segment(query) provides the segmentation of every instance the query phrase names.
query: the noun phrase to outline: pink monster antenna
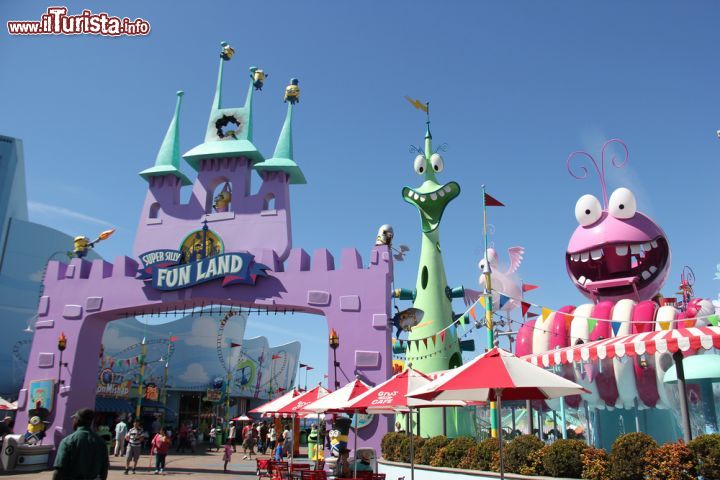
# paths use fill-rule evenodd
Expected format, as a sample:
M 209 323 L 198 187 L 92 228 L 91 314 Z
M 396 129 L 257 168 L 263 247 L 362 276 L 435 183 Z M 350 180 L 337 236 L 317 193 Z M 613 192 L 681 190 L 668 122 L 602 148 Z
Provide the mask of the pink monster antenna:
M 625 152 L 625 158 L 622 162 L 618 163 L 618 159 L 615 154 L 612 155 L 611 164 L 617 168 L 622 168 L 627 164 L 629 157 L 629 153 L 627 145 L 621 139 L 616 138 L 606 141 L 601 150 L 601 161 L 599 165 L 592 155 L 584 151 L 573 151 L 568 157 L 566 164 L 567 169 L 571 176 L 577 179 L 584 179 L 588 177 L 589 173 L 586 166 L 579 166 L 581 173 L 577 174 L 573 172 L 571 164 L 572 159 L 577 155 L 581 155 L 589 158 L 595 168 L 599 178 L 601 186 L 603 198 L 603 208 L 607 210 L 608 197 L 605 176 L 605 160 L 606 150 L 609 145 L 613 143 L 617 143 L 621 145 Z

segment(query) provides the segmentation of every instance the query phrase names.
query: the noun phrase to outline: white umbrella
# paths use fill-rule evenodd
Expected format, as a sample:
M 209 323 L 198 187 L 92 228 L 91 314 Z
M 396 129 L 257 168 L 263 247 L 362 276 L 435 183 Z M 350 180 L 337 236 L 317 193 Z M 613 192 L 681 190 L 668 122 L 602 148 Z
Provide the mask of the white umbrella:
M 511 400 L 524 400 L 547 399 L 590 392 L 578 384 L 529 363 L 500 348 L 496 347 L 456 369 L 455 369 L 409 393 L 408 398 L 415 399 L 445 401 L 462 400 L 468 402 L 480 402 L 497 401 L 497 412 L 500 412 L 502 399 Z M 502 453 L 502 426 L 499 424 L 500 471 L 501 479 L 505 477 Z

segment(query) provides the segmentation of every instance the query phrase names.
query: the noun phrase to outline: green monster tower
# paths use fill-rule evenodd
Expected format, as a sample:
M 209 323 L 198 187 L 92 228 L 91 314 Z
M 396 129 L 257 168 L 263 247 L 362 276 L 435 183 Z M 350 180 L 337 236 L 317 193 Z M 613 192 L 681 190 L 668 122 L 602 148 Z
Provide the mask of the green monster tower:
M 442 216 L 447 205 L 460 194 L 460 187 L 456 181 L 441 185 L 435 176 L 444 170 L 443 156 L 432 151 L 432 138 L 428 113 L 427 127 L 424 144 L 424 153 L 420 153 L 414 160 L 414 171 L 425 179 L 418 188 L 404 187 L 402 191 L 403 200 L 415 206 L 420 214 L 422 233 L 422 243 L 416 288 L 414 292 L 403 289 L 396 290 L 394 294 L 397 298 L 414 300 L 413 306 L 424 312 L 422 319 L 410 332 L 406 352 L 407 363 L 421 372 L 428 373 L 456 367 L 462 364 L 460 344 L 454 328 L 448 328 L 454 321 L 451 299 L 463 297 L 463 287 L 453 289 L 448 286 L 442 255 L 439 228 Z M 461 409 L 447 408 L 445 418 L 447 436 L 474 435 L 474 428 L 470 413 Z M 443 409 L 420 409 L 420 430 L 423 437 L 443 434 Z M 422 110 L 428 112 L 429 105 Z

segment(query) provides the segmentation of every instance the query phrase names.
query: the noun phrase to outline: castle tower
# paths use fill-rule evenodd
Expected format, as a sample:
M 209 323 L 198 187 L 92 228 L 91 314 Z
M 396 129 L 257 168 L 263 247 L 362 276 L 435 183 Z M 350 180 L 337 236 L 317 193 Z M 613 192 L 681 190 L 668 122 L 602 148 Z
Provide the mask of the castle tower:
M 258 74 L 265 75 L 255 67 L 250 68 L 250 80 L 244 105 L 240 107 L 223 106 L 222 95 L 225 65 L 232 57 L 234 52 L 230 46 L 223 42 L 216 87 L 203 142 L 181 156 L 197 173 L 189 200 L 185 205 L 180 202 L 180 188 L 190 183 L 180 170 L 179 124 L 180 92 L 175 114 L 154 166 L 139 174 L 149 182 L 149 189 L 137 232 L 134 253 L 138 255 L 156 249 L 179 248 L 186 236 L 199 229 L 203 221 L 208 221 L 208 228 L 222 239 L 224 251 L 249 251 L 259 257 L 263 252 L 272 251 L 280 263 L 286 259 L 292 246 L 291 235 L 289 185 L 307 183 L 293 156 L 292 131 L 292 115 L 295 101 L 289 102 L 287 115 L 278 140 L 273 157 L 267 160 L 253 142 L 253 99 L 255 90 L 262 88 L 262 82 L 257 82 Z M 251 194 L 251 178 L 254 169 L 259 174 L 262 183 L 257 193 Z M 168 228 L 168 223 L 179 228 Z M 294 88 L 300 93 L 295 82 Z

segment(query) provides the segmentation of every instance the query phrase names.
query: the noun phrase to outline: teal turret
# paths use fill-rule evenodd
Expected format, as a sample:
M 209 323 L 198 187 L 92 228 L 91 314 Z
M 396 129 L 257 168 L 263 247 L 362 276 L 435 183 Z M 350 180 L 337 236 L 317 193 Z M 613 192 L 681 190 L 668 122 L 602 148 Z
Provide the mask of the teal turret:
M 184 92 L 178 90 L 175 111 L 169 127 L 156 158 L 154 166 L 140 172 L 140 176 L 149 181 L 151 177 L 170 175 L 177 177 L 182 183 L 182 185 L 188 185 L 191 183 L 185 175 L 180 170 L 179 127 L 179 115 Z
M 221 158 L 246 157 L 253 163 L 261 162 L 265 159 L 252 142 L 253 138 L 253 129 L 252 106 L 254 88 L 252 78 L 249 85 L 244 107 L 222 108 L 222 88 L 224 64 L 233 57 L 227 53 L 229 46 L 223 42 L 215 94 L 210 114 L 204 143 L 195 147 L 183 155 L 185 159 L 195 170 L 199 170 L 201 160 L 211 158 Z M 257 68 L 251 67 L 251 78 Z
M 290 184 L 307 184 L 306 180 L 300 168 L 294 161 L 293 156 L 292 121 L 294 102 L 288 102 L 287 114 L 272 158 L 254 165 L 255 170 L 259 172 L 282 171 L 288 175 Z

